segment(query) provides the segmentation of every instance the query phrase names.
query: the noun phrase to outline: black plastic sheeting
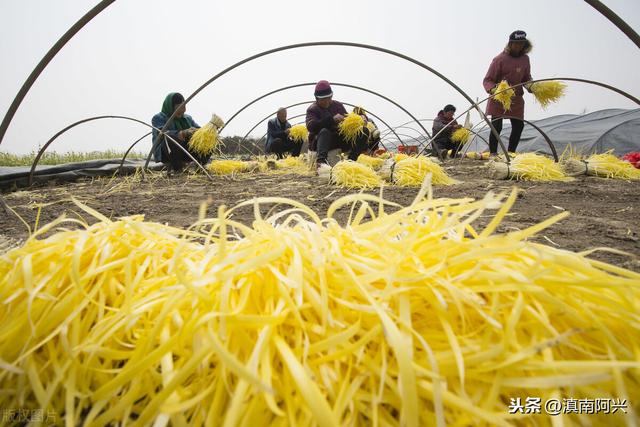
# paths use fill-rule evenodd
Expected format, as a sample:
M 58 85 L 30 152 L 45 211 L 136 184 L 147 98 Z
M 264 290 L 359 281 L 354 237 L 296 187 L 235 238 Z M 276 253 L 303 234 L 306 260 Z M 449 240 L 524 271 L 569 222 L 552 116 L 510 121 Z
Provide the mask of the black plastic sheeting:
M 59 165 L 39 165 L 34 173 L 33 184 L 38 185 L 52 183 L 69 182 L 74 181 L 80 178 L 95 177 L 112 176 L 117 172 L 120 166 L 121 159 L 106 159 L 81 162 L 68 163 Z M 5 166 L 0 166 L 0 188 L 5 189 L 28 187 L 28 179 L 30 170 L 30 166 L 9 167 Z M 132 174 L 139 168 L 143 168 L 145 160 L 125 160 L 122 168 L 119 173 L 123 175 Z M 155 170 L 160 170 L 164 168 L 164 164 L 151 162 L 148 169 Z

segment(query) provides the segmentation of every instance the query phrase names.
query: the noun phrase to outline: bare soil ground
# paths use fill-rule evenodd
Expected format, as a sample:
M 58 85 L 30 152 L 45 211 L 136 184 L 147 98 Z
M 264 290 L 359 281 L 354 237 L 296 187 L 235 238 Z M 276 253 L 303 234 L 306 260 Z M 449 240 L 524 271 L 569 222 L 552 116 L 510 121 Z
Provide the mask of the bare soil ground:
M 322 215 L 335 199 L 355 191 L 318 183 L 318 177 L 289 174 L 260 174 L 242 175 L 235 178 L 215 177 L 213 183 L 202 176 L 183 175 L 169 178 L 159 172 L 148 180 L 142 181 L 134 177 L 105 178 L 50 185 L 23 191 L 6 192 L 1 196 L 31 228 L 35 224 L 38 208 L 42 207 L 39 220 L 40 224 L 48 223 L 63 214 L 70 217 L 81 216 L 89 221 L 88 215 L 78 209 L 71 200 L 72 196 L 111 218 L 143 213 L 147 219 L 184 228 L 197 220 L 199 207 L 203 201 L 210 201 L 209 213 L 215 214 L 219 205 L 233 206 L 242 201 L 255 197 L 285 197 L 300 201 Z M 546 183 L 499 181 L 491 179 L 484 162 L 469 160 L 446 163 L 448 173 L 463 182 L 454 186 L 439 186 L 434 188 L 434 197 L 460 198 L 464 197 L 481 198 L 490 190 L 497 192 L 510 190 L 514 185 L 522 190 L 510 216 L 506 217 L 497 231 L 502 232 L 526 228 L 564 210 L 572 212 L 569 217 L 540 233 L 534 240 L 546 244 L 573 251 L 581 251 L 599 247 L 615 248 L 635 255 L 630 257 L 604 252 L 596 252 L 591 257 L 640 272 L 640 183 L 581 176 L 572 182 Z M 15 215 L 0 208 L 0 247 L 15 246 L 28 237 L 29 233 L 25 224 Z M 416 195 L 418 189 L 389 186 L 384 191 L 384 198 L 407 206 Z M 238 212 L 234 218 L 249 225 L 253 219 L 252 208 L 247 208 Z M 483 218 L 476 225 L 481 226 L 490 219 Z

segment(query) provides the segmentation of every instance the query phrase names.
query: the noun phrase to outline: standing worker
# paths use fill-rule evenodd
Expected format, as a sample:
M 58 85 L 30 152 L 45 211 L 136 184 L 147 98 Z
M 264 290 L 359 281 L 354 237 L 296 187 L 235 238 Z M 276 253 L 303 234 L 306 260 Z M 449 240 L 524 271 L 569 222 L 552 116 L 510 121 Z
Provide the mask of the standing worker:
M 510 34 L 508 43 L 503 52 L 494 58 L 484 78 L 483 84 L 484 88 L 489 94 L 493 94 L 497 86 L 502 80 L 506 80 L 510 86 L 531 81 L 529 53 L 532 47 L 525 31 L 517 30 Z M 510 119 L 512 128 L 509 140 L 508 151 L 515 154 L 524 126 L 524 109 L 523 86 L 514 87 L 515 95 L 511 102 L 511 108 L 506 112 L 500 103 L 492 98 L 488 102 L 486 110 L 487 116 L 491 116 L 492 123 L 498 133 L 502 130 L 503 116 L 514 117 Z M 489 141 L 490 156 L 497 156 L 498 140 L 491 132 Z

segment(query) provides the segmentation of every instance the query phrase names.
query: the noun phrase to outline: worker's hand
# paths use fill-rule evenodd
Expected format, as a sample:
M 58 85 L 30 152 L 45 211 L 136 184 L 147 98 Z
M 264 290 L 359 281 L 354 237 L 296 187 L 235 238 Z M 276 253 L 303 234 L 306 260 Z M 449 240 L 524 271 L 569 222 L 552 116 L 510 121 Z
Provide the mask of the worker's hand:
M 344 116 L 341 114 L 335 114 L 333 118 L 336 123 L 339 123 L 344 120 Z
M 285 134 L 288 135 L 290 134 L 290 128 L 288 128 L 284 130 Z
M 493 93 L 494 95 L 498 86 L 498 84 L 496 84 L 487 92 L 493 95 Z

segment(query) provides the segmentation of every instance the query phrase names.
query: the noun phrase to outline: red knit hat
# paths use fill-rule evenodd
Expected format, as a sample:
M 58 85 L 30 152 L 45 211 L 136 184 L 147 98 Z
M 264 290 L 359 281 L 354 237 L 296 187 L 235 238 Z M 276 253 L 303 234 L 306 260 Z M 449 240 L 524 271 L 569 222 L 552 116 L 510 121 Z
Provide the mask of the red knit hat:
M 314 94 L 317 99 L 324 98 L 325 98 L 333 96 L 332 90 L 330 85 L 328 81 L 326 80 L 321 80 L 316 83 Z

